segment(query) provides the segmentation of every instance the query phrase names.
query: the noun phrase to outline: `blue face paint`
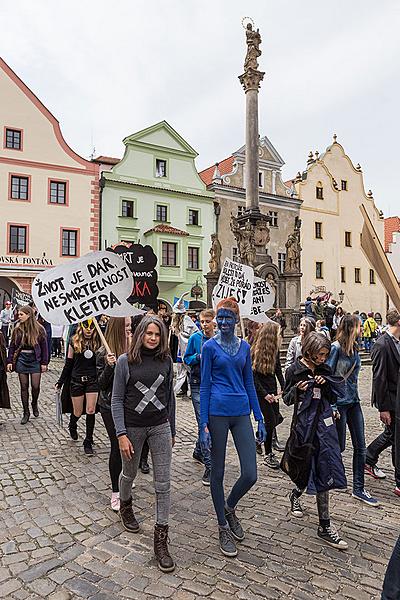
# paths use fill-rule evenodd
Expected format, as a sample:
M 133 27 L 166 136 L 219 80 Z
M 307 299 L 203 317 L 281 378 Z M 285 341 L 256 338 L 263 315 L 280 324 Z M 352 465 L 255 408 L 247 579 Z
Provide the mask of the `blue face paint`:
M 215 338 L 217 342 L 226 352 L 232 356 L 238 352 L 240 344 L 240 340 L 235 335 L 235 329 L 237 321 L 237 317 L 235 313 L 228 309 L 222 308 L 218 310 L 216 318 L 217 325 L 219 330 Z

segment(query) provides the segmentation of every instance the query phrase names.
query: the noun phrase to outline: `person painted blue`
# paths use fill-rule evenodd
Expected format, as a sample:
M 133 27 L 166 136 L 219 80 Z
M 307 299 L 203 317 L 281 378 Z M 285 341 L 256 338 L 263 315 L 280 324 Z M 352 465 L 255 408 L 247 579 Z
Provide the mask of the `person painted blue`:
M 198 426 L 198 436 L 193 454 L 193 459 L 205 465 L 205 470 L 202 479 L 203 486 L 210 486 L 211 460 L 210 453 L 207 449 L 203 452 L 200 445 L 200 432 L 201 428 L 200 409 L 200 393 L 201 371 L 201 360 L 202 348 L 207 341 L 214 336 L 215 330 L 215 312 L 211 309 L 206 309 L 200 313 L 200 323 L 201 331 L 193 333 L 190 337 L 184 358 L 184 363 L 190 368 L 190 379 L 191 397 L 196 419 Z
M 239 320 L 239 308 L 235 298 L 227 298 L 218 303 L 216 317 L 218 332 L 216 336 L 204 344 L 202 352 L 200 398 L 200 415 L 201 423 L 200 440 L 203 450 L 211 450 L 211 493 L 219 528 L 219 544 L 222 553 L 227 556 L 237 556 L 236 541 L 242 541 L 245 536 L 235 510 L 239 501 L 257 481 L 256 449 L 253 429 L 250 417 L 251 410 L 258 424 L 257 439 L 263 443 L 266 438 L 266 431 L 254 384 L 252 370 L 249 345 L 235 335 L 235 328 Z M 230 430 L 239 457 L 241 473 L 225 502 L 223 485 L 227 439 Z

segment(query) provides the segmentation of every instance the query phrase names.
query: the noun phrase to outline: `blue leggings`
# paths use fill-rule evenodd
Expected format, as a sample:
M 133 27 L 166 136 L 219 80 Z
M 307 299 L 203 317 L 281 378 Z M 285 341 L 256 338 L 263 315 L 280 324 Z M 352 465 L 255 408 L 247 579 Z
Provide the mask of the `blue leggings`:
M 218 416 L 210 416 L 208 424 L 212 442 L 211 451 L 211 494 L 219 526 L 226 526 L 225 508 L 225 499 L 223 486 L 227 440 L 229 429 L 231 432 L 240 462 L 241 473 L 239 478 L 234 485 L 226 501 L 228 507 L 234 509 L 239 501 L 257 481 L 257 473 L 255 439 L 251 421 L 249 415 L 232 417 Z

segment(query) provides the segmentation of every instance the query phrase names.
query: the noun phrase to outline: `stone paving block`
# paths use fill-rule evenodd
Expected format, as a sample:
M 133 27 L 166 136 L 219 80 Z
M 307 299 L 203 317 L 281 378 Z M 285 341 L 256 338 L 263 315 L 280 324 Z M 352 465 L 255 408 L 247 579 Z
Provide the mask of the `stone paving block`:
M 0 585 L 0 598 L 5 598 L 10 594 L 17 590 L 22 586 L 21 582 L 16 579 L 11 579 L 7 581 L 6 581 L 1 584 Z
M 45 575 L 54 569 L 62 564 L 59 559 L 53 558 L 38 564 L 25 571 L 20 574 L 20 578 L 26 583 L 29 583 Z
M 70 590 L 79 597 L 85 598 L 89 598 L 98 592 L 98 588 L 94 585 L 81 577 L 75 577 L 70 579 L 63 585 Z
M 29 589 L 40 596 L 46 598 L 49 594 L 55 590 L 56 586 L 55 582 L 54 582 L 47 578 L 38 578 L 28 585 Z

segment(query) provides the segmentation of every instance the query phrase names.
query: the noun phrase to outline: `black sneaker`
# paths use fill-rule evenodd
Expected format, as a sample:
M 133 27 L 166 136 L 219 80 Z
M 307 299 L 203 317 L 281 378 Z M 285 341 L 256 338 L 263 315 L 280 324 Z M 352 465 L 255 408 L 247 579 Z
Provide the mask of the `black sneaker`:
M 317 533 L 319 537 L 331 546 L 336 548 L 340 550 L 346 550 L 348 547 L 348 543 L 341 539 L 338 533 L 332 526 L 326 527 L 319 526 Z
M 231 530 L 227 527 L 219 527 L 219 543 L 221 552 L 226 556 L 233 557 L 237 556 L 237 550 L 235 542 Z
M 245 535 L 239 520 L 236 515 L 234 510 L 225 508 L 225 517 L 229 526 L 231 532 L 233 536 L 237 541 L 241 541 L 244 539 Z
M 256 453 L 260 455 L 263 455 L 262 444 L 261 444 L 257 442 L 256 443 Z
M 206 468 L 202 478 L 202 484 L 205 486 L 210 486 L 210 469 Z
M 204 464 L 204 460 L 202 455 L 195 450 L 193 453 L 193 458 L 195 461 L 201 463 L 199 464 Z
M 145 474 L 149 474 L 150 470 L 150 469 L 149 465 L 147 461 L 141 461 L 139 467 L 142 473 Z
M 264 464 L 270 468 L 273 469 L 279 469 L 280 467 L 280 463 L 276 457 L 273 453 L 269 453 L 271 454 L 266 455 L 264 459 Z
M 91 442 L 87 441 L 85 441 L 83 445 L 84 447 L 84 453 L 89 456 L 95 455 L 94 454 L 94 452 L 93 447 Z
M 302 518 L 304 514 L 298 497 L 293 491 L 289 494 L 289 498 L 291 505 L 291 512 L 292 516 L 294 516 L 298 518 Z

